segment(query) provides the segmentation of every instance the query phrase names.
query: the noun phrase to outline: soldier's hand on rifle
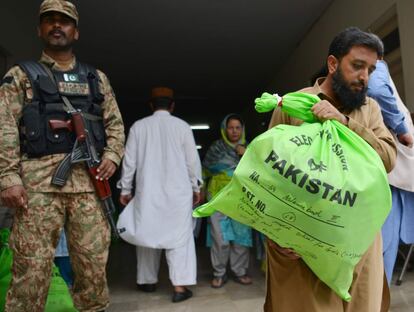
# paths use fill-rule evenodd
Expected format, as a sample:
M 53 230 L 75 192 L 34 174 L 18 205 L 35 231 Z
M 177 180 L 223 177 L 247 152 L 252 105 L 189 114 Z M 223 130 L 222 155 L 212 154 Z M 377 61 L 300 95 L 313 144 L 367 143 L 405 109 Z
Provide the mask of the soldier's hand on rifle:
M 27 194 L 25 188 L 21 185 L 18 185 L 7 188 L 0 193 L 0 198 L 4 205 L 10 208 L 27 208 L 28 198 L 27 199 Z
M 132 198 L 132 194 L 126 194 L 124 195 L 120 195 L 120 196 L 119 200 L 121 204 L 125 206 L 129 203 Z
M 96 178 L 102 180 L 106 179 L 107 180 L 114 174 L 116 170 L 116 166 L 115 163 L 108 159 L 106 159 L 104 158 L 99 166 L 97 170 L 98 174 Z

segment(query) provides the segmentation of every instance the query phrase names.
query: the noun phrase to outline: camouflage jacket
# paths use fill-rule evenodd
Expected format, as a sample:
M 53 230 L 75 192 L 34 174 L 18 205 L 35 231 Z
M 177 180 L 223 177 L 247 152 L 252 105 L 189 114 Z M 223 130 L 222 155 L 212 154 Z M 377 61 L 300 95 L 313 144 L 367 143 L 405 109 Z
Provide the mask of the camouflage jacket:
M 85 164 L 81 163 L 73 166 L 65 187 L 59 188 L 50 184 L 53 173 L 65 154 L 59 154 L 49 155 L 38 158 L 29 158 L 20 152 L 19 129 L 18 125 L 21 117 L 24 103 L 30 103 L 33 96 L 31 85 L 27 76 L 20 67 L 14 65 L 6 74 L 0 87 L 0 191 L 15 185 L 23 185 L 30 192 L 63 192 L 67 193 L 90 192 L 94 190 L 93 185 L 87 172 Z M 105 74 L 98 70 L 100 91 L 104 96 L 104 101 L 101 105 L 103 112 L 103 119 L 107 140 L 107 146 L 102 157 L 111 160 L 119 166 L 123 154 L 125 137 L 123 121 L 112 89 L 109 81 Z M 40 61 L 55 70 L 72 70 L 76 63 L 76 57 L 64 68 L 43 52 Z

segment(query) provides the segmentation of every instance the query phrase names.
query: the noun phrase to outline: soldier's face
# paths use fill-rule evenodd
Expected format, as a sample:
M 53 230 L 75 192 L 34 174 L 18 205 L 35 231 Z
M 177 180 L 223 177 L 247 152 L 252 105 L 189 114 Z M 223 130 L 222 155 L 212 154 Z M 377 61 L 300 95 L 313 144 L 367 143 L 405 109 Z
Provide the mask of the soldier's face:
M 61 51 L 70 50 L 73 44 L 79 37 L 79 33 L 74 20 L 67 16 L 63 14 L 56 12 L 49 12 L 51 13 L 46 13 L 41 16 L 40 23 L 38 29 L 38 34 L 48 49 Z

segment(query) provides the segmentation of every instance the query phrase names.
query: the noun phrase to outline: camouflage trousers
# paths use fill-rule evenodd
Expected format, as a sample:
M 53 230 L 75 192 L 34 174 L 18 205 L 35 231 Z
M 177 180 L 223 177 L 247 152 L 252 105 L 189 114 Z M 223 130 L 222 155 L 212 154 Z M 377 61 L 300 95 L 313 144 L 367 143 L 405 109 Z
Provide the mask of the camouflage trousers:
M 101 204 L 94 193 L 29 193 L 28 208 L 17 209 L 10 239 L 10 245 L 13 251 L 14 259 L 12 269 L 12 281 L 6 299 L 5 312 L 43 312 L 47 297 L 51 276 L 51 271 L 56 247 L 58 243 L 62 227 L 65 226 L 71 263 L 74 274 L 74 282 L 72 294 L 75 307 L 80 311 L 96 311 L 103 310 L 109 305 L 109 297 L 106 278 L 106 268 L 110 238 L 110 232 L 108 224 L 102 213 Z

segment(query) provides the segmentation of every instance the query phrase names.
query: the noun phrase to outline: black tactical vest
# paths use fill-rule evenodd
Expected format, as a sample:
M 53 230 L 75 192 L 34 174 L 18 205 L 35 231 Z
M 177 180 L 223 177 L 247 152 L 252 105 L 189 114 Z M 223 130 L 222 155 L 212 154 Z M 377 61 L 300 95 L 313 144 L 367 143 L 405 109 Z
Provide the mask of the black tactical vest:
M 98 84 L 99 78 L 96 69 L 86 64 L 77 62 L 73 70 L 64 72 L 50 70 L 49 74 L 43 64 L 33 61 L 17 63 L 27 75 L 30 81 L 33 92 L 33 98 L 31 102 L 24 104 L 20 126 L 20 132 L 21 152 L 27 154 L 29 158 L 34 158 L 52 154 L 65 153 L 71 153 L 76 138 L 75 134 L 66 129 L 52 130 L 49 124 L 50 119 L 67 121 L 70 117 L 60 95 L 66 96 L 74 108 L 83 112 L 85 117 L 85 123 L 91 138 L 95 144 L 97 151 L 101 153 L 106 144 L 105 133 L 102 118 L 102 111 L 101 104 L 105 97 L 100 93 Z

